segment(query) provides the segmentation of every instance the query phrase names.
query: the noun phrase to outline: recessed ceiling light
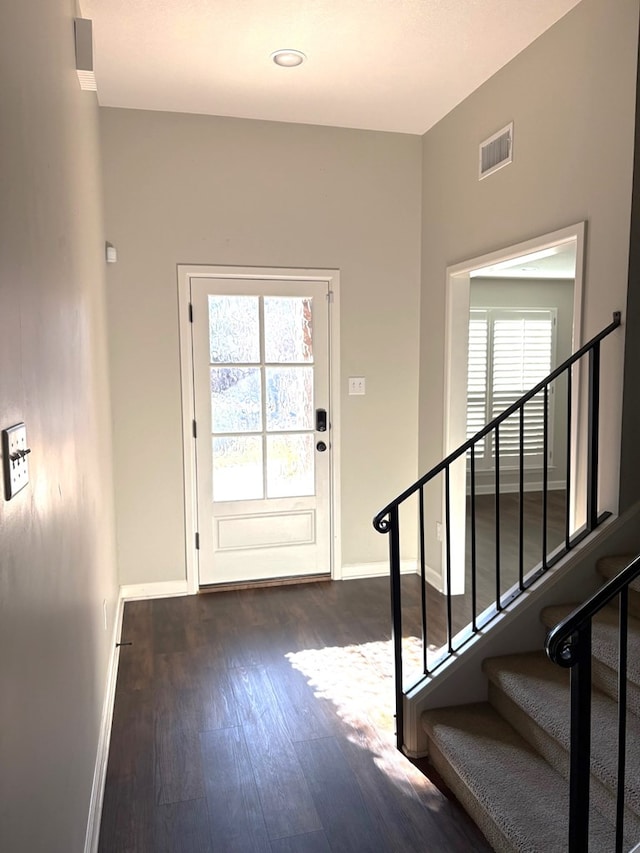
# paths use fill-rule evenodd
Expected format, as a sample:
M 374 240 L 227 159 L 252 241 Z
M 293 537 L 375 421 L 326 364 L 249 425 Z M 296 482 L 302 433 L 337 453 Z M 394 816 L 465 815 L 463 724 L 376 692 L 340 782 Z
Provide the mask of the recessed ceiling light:
M 271 57 L 274 63 L 283 67 L 293 67 L 301 65 L 305 61 L 306 57 L 305 54 L 300 51 L 291 49 L 280 49 L 271 54 Z

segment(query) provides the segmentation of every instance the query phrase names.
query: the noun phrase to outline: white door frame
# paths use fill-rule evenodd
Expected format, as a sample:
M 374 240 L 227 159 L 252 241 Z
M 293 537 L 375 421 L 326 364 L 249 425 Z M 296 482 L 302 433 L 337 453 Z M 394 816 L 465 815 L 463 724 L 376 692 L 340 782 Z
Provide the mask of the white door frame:
M 446 268 L 446 296 L 443 458 L 466 441 L 466 405 L 469 309 L 470 295 L 470 275 L 473 271 L 564 243 L 576 241 L 576 261 L 573 309 L 572 353 L 581 346 L 582 303 L 584 280 L 584 257 L 586 226 L 584 221 L 512 246 L 473 258 Z M 451 512 L 451 544 L 452 595 L 464 592 L 464 558 L 466 499 L 466 459 L 452 465 L 450 476 L 451 503 L 456 509 Z M 571 454 L 572 492 L 571 520 L 573 524 L 577 480 L 578 476 L 576 455 L 579 425 L 577 416 L 572 421 Z M 441 591 L 445 590 L 446 541 L 442 544 L 441 573 L 431 571 L 429 580 Z M 572 385 L 572 406 L 574 412 L 578 412 L 579 382 L 577 376 Z M 444 518 L 444 494 L 443 490 L 443 514 Z
M 340 367 L 339 358 L 340 326 L 339 317 L 340 275 L 338 270 L 258 267 L 235 267 L 211 265 L 178 265 L 177 270 L 183 447 L 185 548 L 186 571 L 188 592 L 192 594 L 199 590 L 198 559 L 195 537 L 197 529 L 197 473 L 193 430 L 194 408 L 194 383 L 190 312 L 190 279 L 196 277 L 212 278 L 293 281 L 315 281 L 328 282 L 331 295 L 329 315 L 329 379 L 331 439 L 330 502 L 330 557 L 332 578 L 337 579 L 341 576 L 340 481 Z

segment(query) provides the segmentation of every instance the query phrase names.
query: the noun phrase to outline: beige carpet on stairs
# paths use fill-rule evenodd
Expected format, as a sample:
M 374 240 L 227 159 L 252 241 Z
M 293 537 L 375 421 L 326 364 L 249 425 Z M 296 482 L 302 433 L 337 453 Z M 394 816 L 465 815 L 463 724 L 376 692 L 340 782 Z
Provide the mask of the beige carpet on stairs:
M 424 723 L 430 735 L 430 757 L 435 766 L 498 853 L 567 853 L 568 788 L 566 783 L 487 702 L 425 712 Z M 596 811 L 591 822 L 590 847 L 593 851 L 612 851 L 613 828 Z
M 528 654 L 499 657 L 485 661 L 483 668 L 490 681 L 490 699 L 496 709 L 563 777 L 568 778 L 570 731 L 569 673 L 549 661 L 543 651 Z M 595 688 L 592 701 L 592 784 L 592 801 L 611 823 L 615 822 L 615 794 L 617 783 L 617 749 L 618 705 L 611 697 Z M 626 828 L 630 841 L 640 837 L 640 719 L 633 713 L 627 715 L 627 733 L 625 798 L 627 805 Z
M 595 617 L 592 628 L 593 672 L 593 683 L 613 698 L 617 698 L 617 673 L 619 626 L 617 609 L 608 606 Z M 629 620 L 627 677 L 628 681 L 628 707 L 640 718 L 640 620 L 631 616 Z M 556 625 L 574 609 L 574 605 L 560 605 L 545 608 L 540 616 L 546 627 L 550 629 Z
M 483 669 L 488 678 L 490 702 L 431 710 L 423 714 L 423 724 L 429 738 L 429 753 L 431 761 L 498 853 L 566 853 L 568 837 L 569 672 L 551 663 L 542 650 L 522 655 L 509 655 L 484 661 Z M 617 777 L 617 699 L 618 613 L 614 607 L 605 608 L 596 618 L 592 629 L 593 673 L 590 852 L 607 853 L 615 849 L 615 793 Z M 630 850 L 640 841 L 640 579 L 632 584 L 629 600 L 629 645 L 625 835 L 625 850 Z M 629 556 L 602 559 L 597 568 L 604 579 L 616 576 L 631 560 Z M 576 605 L 561 605 L 546 608 L 540 616 L 547 627 L 555 627 Z

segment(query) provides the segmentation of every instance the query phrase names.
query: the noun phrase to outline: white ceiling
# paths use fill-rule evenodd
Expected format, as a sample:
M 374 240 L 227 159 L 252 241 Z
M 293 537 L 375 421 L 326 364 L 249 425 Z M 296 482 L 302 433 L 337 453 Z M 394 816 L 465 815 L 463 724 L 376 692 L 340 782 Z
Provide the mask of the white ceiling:
M 563 279 L 572 281 L 575 279 L 577 246 L 576 241 L 572 240 L 557 245 L 547 250 L 536 252 L 477 270 L 471 273 L 471 278 L 476 279 L 486 278 L 495 279 L 551 279 L 558 280 Z M 537 257 L 544 252 L 550 252 L 545 257 Z
M 577 4 L 580 0 L 79 0 L 83 16 L 93 19 L 95 67 L 100 105 L 241 117 L 422 134 Z M 302 50 L 309 59 L 299 68 L 280 68 L 271 61 L 270 54 L 281 47 Z

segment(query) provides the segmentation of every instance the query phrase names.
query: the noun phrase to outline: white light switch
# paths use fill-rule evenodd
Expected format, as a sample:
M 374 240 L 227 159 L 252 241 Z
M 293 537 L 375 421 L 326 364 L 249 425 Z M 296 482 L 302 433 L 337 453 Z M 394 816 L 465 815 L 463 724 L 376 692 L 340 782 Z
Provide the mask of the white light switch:
M 349 395 L 365 395 L 366 392 L 365 387 L 365 377 L 349 377 L 348 383 Z
M 30 450 L 27 446 L 25 423 L 20 423 L 2 431 L 2 451 L 5 493 L 6 500 L 10 500 L 14 495 L 29 483 L 29 474 L 27 458 Z

